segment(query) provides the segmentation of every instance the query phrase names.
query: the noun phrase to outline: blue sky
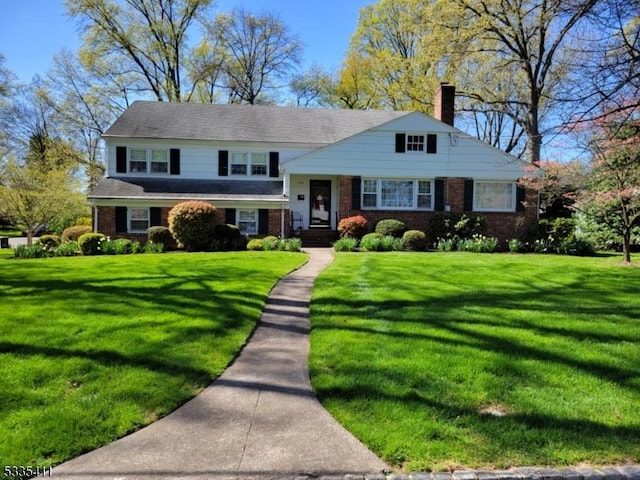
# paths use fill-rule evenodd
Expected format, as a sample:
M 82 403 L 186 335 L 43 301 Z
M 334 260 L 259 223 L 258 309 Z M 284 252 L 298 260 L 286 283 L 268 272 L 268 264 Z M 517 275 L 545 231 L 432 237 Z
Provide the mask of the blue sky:
M 4 66 L 14 72 L 20 81 L 27 83 L 37 74 L 44 76 L 51 64 L 53 56 L 63 48 L 75 51 L 80 44 L 77 22 L 65 16 L 63 0 L 9 0 L 2 3 L 2 14 L 0 18 L 0 52 L 5 58 Z M 228 11 L 237 6 L 256 13 L 265 10 L 278 13 L 281 19 L 304 44 L 304 66 L 317 63 L 329 69 L 338 67 L 347 48 L 351 35 L 356 31 L 359 9 L 376 0 L 331 0 L 315 1 L 293 0 L 217 0 L 216 11 Z

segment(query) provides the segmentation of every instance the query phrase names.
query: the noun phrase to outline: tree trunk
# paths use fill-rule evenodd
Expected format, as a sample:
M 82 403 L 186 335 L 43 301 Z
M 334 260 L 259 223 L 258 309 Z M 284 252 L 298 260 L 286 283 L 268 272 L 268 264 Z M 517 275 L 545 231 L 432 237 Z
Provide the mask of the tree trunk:
M 631 253 L 630 248 L 631 240 L 630 242 L 631 233 L 630 229 L 626 229 L 623 233 L 623 262 L 626 263 L 630 263 L 631 261 Z

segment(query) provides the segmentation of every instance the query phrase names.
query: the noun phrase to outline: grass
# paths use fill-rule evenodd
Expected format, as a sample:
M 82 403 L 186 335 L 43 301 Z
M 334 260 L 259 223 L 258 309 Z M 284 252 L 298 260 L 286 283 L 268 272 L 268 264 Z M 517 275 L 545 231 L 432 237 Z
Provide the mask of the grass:
M 584 258 L 543 255 L 493 255 L 464 253 L 388 254 L 342 253 L 320 276 L 313 291 L 310 372 L 319 399 L 336 418 L 384 460 L 405 471 L 524 466 L 600 465 L 640 461 L 640 269 L 620 267 L 619 257 Z
M 274 252 L 243 252 L 239 253 L 138 255 L 17 260 L 0 259 L 0 409 L 0 457 L 5 465 L 48 465 L 56 464 L 111 441 L 162 417 L 203 389 L 224 370 L 252 332 L 271 288 L 280 277 L 303 263 L 306 257 L 302 254 Z

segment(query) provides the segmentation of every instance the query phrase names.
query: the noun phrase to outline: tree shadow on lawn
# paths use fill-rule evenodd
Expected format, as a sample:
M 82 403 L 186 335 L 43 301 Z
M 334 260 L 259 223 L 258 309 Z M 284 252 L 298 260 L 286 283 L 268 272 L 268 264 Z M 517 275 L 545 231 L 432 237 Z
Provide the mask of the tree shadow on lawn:
M 363 336 L 348 337 L 367 344 L 357 359 L 368 353 L 372 361 L 363 365 L 357 360 L 330 366 L 332 375 L 341 379 L 312 381 L 322 402 L 352 402 L 356 411 L 366 404 L 402 402 L 415 418 L 426 418 L 417 431 L 428 432 L 430 421 L 439 432 L 425 433 L 424 442 L 434 442 L 451 427 L 463 445 L 470 436 L 487 439 L 470 448 L 486 451 L 485 462 L 492 463 L 492 452 L 510 452 L 515 458 L 540 450 L 540 462 L 561 464 L 573 460 L 554 457 L 556 443 L 560 455 L 577 455 L 597 463 L 599 458 L 640 459 L 640 423 L 631 415 L 617 421 L 582 417 L 578 413 L 532 406 L 511 410 L 501 417 L 483 414 L 482 407 L 511 397 L 512 389 L 540 390 L 540 396 L 560 394 L 563 381 L 572 382 L 573 372 L 609 389 L 614 385 L 625 390 L 627 398 L 637 396 L 640 386 L 640 341 L 639 304 L 620 305 L 616 295 L 600 292 L 577 281 L 559 287 L 551 282 L 545 287 L 530 285 L 503 291 L 461 289 L 457 291 L 425 289 L 424 297 L 413 300 L 375 299 L 375 293 L 365 300 L 318 293 L 312 306 L 312 353 L 315 334 L 323 336 L 323 331 L 352 332 Z M 470 370 L 463 366 L 456 374 L 445 371 L 442 378 L 433 378 L 436 372 L 404 367 L 416 358 L 401 352 L 412 348 L 419 349 L 425 356 L 438 354 L 438 360 L 453 369 L 464 363 L 475 364 Z M 388 353 L 388 365 L 377 369 L 376 351 L 399 352 L 399 359 Z M 635 296 L 638 284 L 631 282 L 613 293 Z M 634 354 L 626 358 L 607 353 L 621 345 Z M 615 407 L 615 390 L 607 398 L 613 405 L 601 405 L 601 412 Z M 541 375 L 531 369 L 544 364 L 554 367 Z M 484 375 L 482 380 L 461 377 L 475 372 Z M 549 379 L 558 369 L 566 378 Z M 312 369 L 312 379 L 323 376 L 324 372 Z M 585 391 L 579 394 L 586 397 L 600 392 Z M 560 402 L 564 399 L 546 398 L 539 401 Z M 471 390 L 481 384 L 480 390 L 467 392 L 467 382 Z M 470 398 L 485 398 L 476 405 Z M 566 302 L 569 290 L 575 300 Z M 349 346 L 339 344 L 334 348 L 343 350 Z M 600 348 L 604 353 L 592 356 Z M 627 403 L 626 410 L 635 408 Z

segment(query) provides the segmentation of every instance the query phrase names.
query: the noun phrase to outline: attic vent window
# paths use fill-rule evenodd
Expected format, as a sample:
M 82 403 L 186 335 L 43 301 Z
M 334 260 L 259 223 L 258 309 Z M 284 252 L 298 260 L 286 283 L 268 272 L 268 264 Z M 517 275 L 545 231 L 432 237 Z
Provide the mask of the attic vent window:
M 420 152 L 424 151 L 424 135 L 413 135 L 409 134 L 408 136 L 407 134 L 406 149 L 407 152 Z
M 395 138 L 395 153 L 418 153 L 437 154 L 437 134 L 409 133 L 396 133 Z

